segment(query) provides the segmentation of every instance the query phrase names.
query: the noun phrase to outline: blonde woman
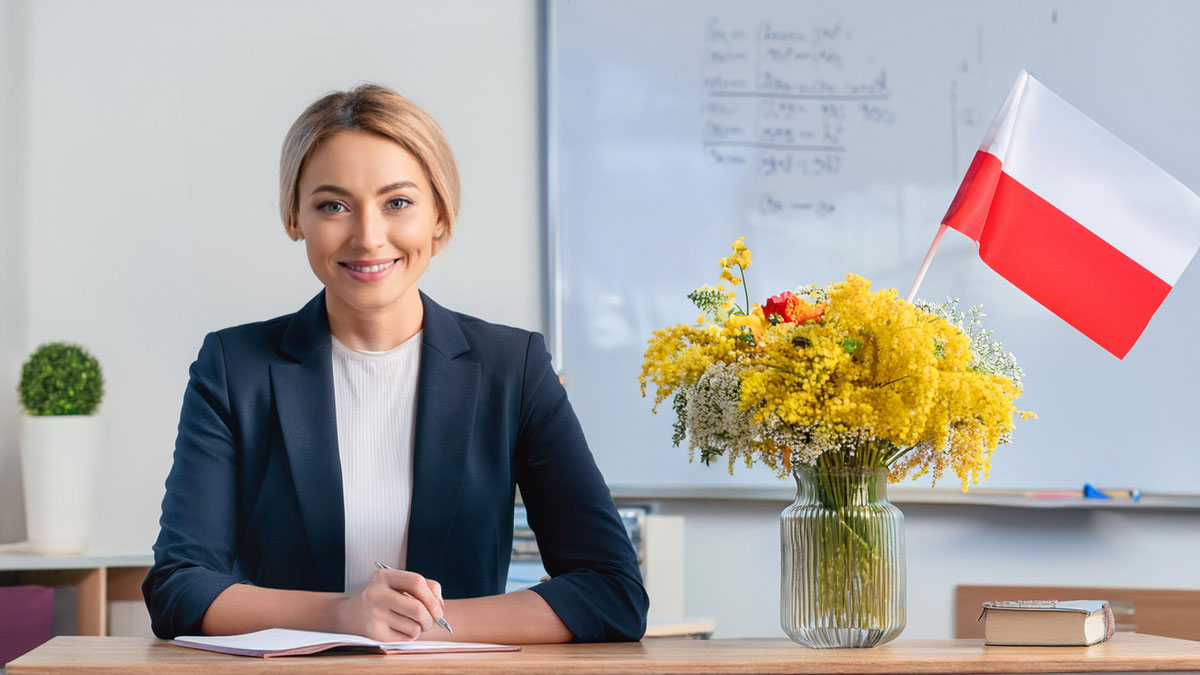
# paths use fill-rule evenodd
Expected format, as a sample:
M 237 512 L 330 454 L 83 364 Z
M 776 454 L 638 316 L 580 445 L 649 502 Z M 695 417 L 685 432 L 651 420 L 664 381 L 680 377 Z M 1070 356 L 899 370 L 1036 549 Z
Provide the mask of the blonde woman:
M 241 633 L 276 627 L 360 634 L 381 640 L 435 639 L 516 643 L 636 640 L 643 635 L 648 601 L 630 543 L 539 334 L 490 323 L 445 309 L 417 289 L 421 274 L 452 237 L 460 200 L 456 165 L 440 128 L 417 106 L 385 87 L 367 85 L 330 94 L 309 105 L 287 133 L 281 157 L 280 211 L 288 236 L 304 243 L 311 268 L 325 289 L 295 314 L 208 333 L 190 372 L 151 570 L 142 587 L 156 635 Z M 519 486 L 550 580 L 528 589 L 504 595 L 512 538 L 514 487 Z

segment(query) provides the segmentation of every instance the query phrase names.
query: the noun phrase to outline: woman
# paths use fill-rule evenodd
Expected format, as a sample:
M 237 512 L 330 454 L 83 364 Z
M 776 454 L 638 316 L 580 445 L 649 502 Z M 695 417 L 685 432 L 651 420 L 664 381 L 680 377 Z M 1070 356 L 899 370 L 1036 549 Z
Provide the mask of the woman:
M 417 106 L 384 87 L 368 85 L 322 97 L 303 112 L 286 136 L 281 161 L 281 214 L 289 236 L 305 243 L 310 266 L 326 288 L 297 313 L 208 334 L 189 374 L 152 568 L 142 587 L 156 635 L 227 634 L 279 627 L 359 634 L 381 640 L 450 639 L 508 643 L 635 640 L 643 635 L 648 601 L 630 543 L 539 334 L 489 323 L 444 309 L 418 290 L 419 276 L 450 239 L 459 206 L 458 170 L 440 128 Z M 514 487 L 519 486 L 550 580 L 529 589 L 503 595 L 511 549 Z

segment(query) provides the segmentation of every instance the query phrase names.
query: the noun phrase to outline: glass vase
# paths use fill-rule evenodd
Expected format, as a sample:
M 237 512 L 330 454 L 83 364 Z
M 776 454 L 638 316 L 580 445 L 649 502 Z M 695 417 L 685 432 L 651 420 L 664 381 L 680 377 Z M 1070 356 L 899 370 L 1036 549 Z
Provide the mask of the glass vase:
M 877 646 L 896 638 L 906 624 L 906 575 L 902 512 L 886 499 L 887 469 L 868 467 L 829 467 L 797 466 L 794 472 L 798 487 L 796 500 L 781 513 L 782 574 L 781 585 L 781 625 L 786 634 L 797 643 L 812 648 L 849 648 Z

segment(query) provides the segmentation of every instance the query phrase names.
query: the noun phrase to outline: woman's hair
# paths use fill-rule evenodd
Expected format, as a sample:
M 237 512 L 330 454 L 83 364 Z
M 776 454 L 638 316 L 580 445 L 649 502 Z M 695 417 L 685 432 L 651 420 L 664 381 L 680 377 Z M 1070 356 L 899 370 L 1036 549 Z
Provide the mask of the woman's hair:
M 327 94 L 307 107 L 292 125 L 284 140 L 280 164 L 280 213 L 286 230 L 294 237 L 294 225 L 299 205 L 299 180 L 306 161 L 326 139 L 343 130 L 366 130 L 397 142 L 415 157 L 424 170 L 432 186 L 438 216 L 444 225 L 441 243 L 447 243 L 460 208 L 460 185 L 456 163 L 448 143 L 436 122 L 417 105 L 388 88 L 373 84 L 362 84 L 349 91 L 338 91 Z

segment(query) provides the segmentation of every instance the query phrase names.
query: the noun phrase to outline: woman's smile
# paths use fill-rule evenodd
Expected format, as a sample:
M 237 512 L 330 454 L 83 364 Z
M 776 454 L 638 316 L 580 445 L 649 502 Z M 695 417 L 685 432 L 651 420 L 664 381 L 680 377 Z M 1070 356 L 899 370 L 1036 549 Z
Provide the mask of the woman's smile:
M 370 282 L 380 280 L 387 277 L 401 258 L 345 262 L 338 262 L 352 279 L 363 282 Z

